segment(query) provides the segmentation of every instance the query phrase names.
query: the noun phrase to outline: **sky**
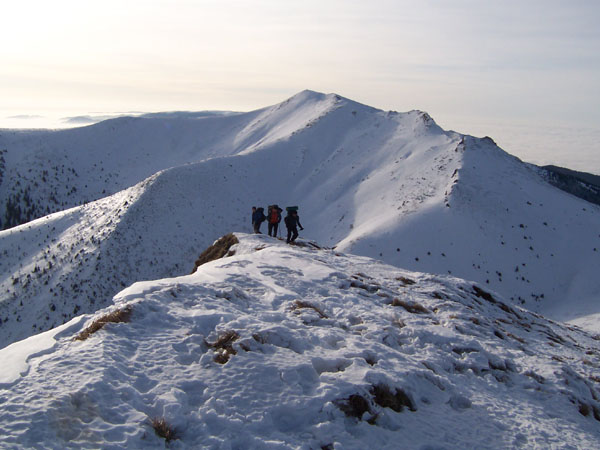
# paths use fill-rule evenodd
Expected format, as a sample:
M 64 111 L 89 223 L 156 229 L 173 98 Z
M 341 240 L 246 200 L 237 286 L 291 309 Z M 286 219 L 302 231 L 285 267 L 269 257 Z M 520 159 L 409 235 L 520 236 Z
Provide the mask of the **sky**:
M 593 0 L 541 0 L 485 2 L 477 0 L 369 0 L 239 1 L 217 0 L 24 0 L 3 2 L 0 41 L 0 127 L 68 126 L 60 117 L 180 110 L 225 110 L 246 111 L 278 103 L 304 89 L 336 93 L 380 109 L 403 111 L 418 109 L 426 111 L 444 128 L 478 136 L 489 135 L 508 152 L 536 164 L 553 163 L 600 174 L 600 2 Z

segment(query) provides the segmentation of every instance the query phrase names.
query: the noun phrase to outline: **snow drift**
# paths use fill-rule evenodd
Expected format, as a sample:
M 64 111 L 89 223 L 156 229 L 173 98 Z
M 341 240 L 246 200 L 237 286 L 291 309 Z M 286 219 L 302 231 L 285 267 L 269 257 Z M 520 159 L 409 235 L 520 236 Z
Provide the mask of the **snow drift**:
M 9 353 L 25 367 L 7 377 L 5 366 L 0 371 L 4 384 L 0 384 L 1 445 L 52 448 L 164 448 L 165 440 L 152 427 L 162 424 L 171 448 L 346 448 L 547 448 L 562 447 L 597 448 L 600 443 L 599 342 L 585 333 L 523 310 L 480 286 L 457 278 L 405 271 L 374 260 L 324 249 L 304 240 L 301 247 L 291 247 L 270 237 L 236 234 L 239 242 L 228 249 L 231 256 L 201 265 L 193 275 L 137 283 L 119 293 L 109 309 L 74 319 L 58 331 L 41 334 L 29 350 L 27 340 L 0 350 L 0 359 Z M 73 340 L 107 312 L 131 309 L 130 321 L 106 324 L 84 340 Z

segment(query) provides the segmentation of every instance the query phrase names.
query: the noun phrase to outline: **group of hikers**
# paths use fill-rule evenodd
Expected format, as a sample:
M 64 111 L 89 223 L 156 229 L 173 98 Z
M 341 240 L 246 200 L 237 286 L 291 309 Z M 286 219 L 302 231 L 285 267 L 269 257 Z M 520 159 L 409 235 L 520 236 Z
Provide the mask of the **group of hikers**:
M 267 215 L 264 214 L 264 208 L 252 206 L 252 222 L 254 233 L 261 233 L 260 229 L 261 225 L 266 220 L 268 224 L 268 236 L 277 237 L 278 228 L 281 221 L 282 216 L 281 214 L 283 210 L 276 204 L 272 205 L 269 205 Z M 302 230 L 304 229 L 300 223 L 297 206 L 293 206 L 291 207 L 286 207 L 287 214 L 284 220 L 287 230 L 287 239 L 286 241 L 288 244 L 295 241 L 298 236 L 298 227 Z

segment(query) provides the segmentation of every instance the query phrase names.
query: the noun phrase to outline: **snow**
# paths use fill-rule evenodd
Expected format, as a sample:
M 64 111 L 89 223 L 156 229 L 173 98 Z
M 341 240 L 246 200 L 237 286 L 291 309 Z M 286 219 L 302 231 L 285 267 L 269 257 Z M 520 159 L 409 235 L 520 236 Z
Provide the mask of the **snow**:
M 295 247 L 266 236 L 235 233 L 240 243 L 231 248 L 235 255 L 208 263 L 189 276 L 136 283 L 115 296 L 114 305 L 69 325 L 68 330 L 54 335 L 55 343 L 42 358 L 23 348 L 32 367 L 10 386 L 0 389 L 0 420 L 3 424 L 2 446 L 61 448 L 164 448 L 166 442 L 154 433 L 149 421 L 158 416 L 174 427 L 177 437 L 168 448 L 402 448 L 596 448 L 600 442 L 600 428 L 592 410 L 600 407 L 597 396 L 600 343 L 584 332 L 545 319 L 507 303 L 499 296 L 457 278 L 405 271 L 371 259 L 315 247 L 306 241 Z M 105 313 L 128 306 L 133 310 L 130 322 L 109 324 L 83 341 L 72 340 L 80 330 Z M 224 332 L 236 332 L 228 360 L 223 364 L 214 361 L 220 350 L 210 347 Z M 386 386 L 392 395 L 402 389 L 409 407 L 383 399 Z M 362 396 L 366 409 L 362 415 L 346 405 L 353 396 Z M 393 299 L 424 309 L 421 313 L 410 312 Z
M 340 250 L 373 257 L 403 268 L 436 274 L 450 274 L 482 283 L 515 303 L 559 320 L 572 321 L 598 333 L 600 279 L 595 274 L 600 261 L 600 208 L 550 186 L 536 169 L 503 152 L 489 139 L 478 139 L 443 130 L 423 111 L 400 113 L 380 111 L 334 95 L 304 91 L 281 104 L 248 113 L 169 114 L 109 120 L 92 126 L 69 130 L 25 132 L 1 131 L 0 141 L 6 165 L 0 191 L 0 200 L 27 190 L 34 205 L 65 209 L 91 199 L 97 200 L 0 233 L 0 335 L 5 345 L 65 322 L 79 313 L 90 313 L 108 305 L 118 291 L 136 281 L 183 275 L 191 270 L 189 264 L 211 241 L 232 230 L 248 230 L 250 205 L 299 204 L 304 236 Z M 58 204 L 43 199 L 52 193 Z
M 76 317 L 69 322 L 46 332 L 31 336 L 28 338 L 14 343 L 0 349 L 0 359 L 3 363 L 3 369 L 0 373 L 0 386 L 8 386 L 15 382 L 29 370 L 29 360 L 40 357 L 45 354 L 50 353 L 56 344 L 56 337 L 64 330 L 70 330 L 72 326 L 80 321 L 82 317 Z
M 505 153 L 491 141 L 442 130 L 424 111 L 384 112 L 335 95 L 304 91 L 280 104 L 247 113 L 168 113 L 110 120 L 88 127 L 57 131 L 0 131 L 0 205 L 4 222 L 17 205 L 37 219 L 0 232 L 0 399 L 1 446 L 57 448 L 164 448 L 164 439 L 155 436 L 149 421 L 162 417 L 175 427 L 178 438 L 167 444 L 173 448 L 598 448 L 600 294 L 600 208 L 549 185 L 536 168 Z M 250 230 L 250 206 L 300 205 L 302 246 L 289 246 L 267 236 L 236 233 L 235 255 L 205 264 L 190 275 L 201 251 L 227 232 Z M 84 342 L 72 339 L 102 315 L 131 306 L 131 322 L 107 324 Z M 215 346 L 228 331 L 231 342 Z

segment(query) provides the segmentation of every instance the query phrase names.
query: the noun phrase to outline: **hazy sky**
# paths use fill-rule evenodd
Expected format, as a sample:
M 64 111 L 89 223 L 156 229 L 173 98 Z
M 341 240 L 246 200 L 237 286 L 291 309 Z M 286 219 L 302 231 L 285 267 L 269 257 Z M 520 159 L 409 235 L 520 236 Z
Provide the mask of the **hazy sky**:
M 383 109 L 428 111 L 441 126 L 469 134 L 490 135 L 507 151 L 534 163 L 557 162 L 578 169 L 600 171 L 600 0 L 507 0 L 497 1 L 465 0 L 439 1 L 369 0 L 238 1 L 216 0 L 59 0 L 45 1 L 21 0 L 2 3 L 0 29 L 0 127 L 25 122 L 24 115 L 43 116 L 31 119 L 31 124 L 44 118 L 99 112 L 224 109 L 249 110 L 277 103 L 305 88 L 334 93 Z

